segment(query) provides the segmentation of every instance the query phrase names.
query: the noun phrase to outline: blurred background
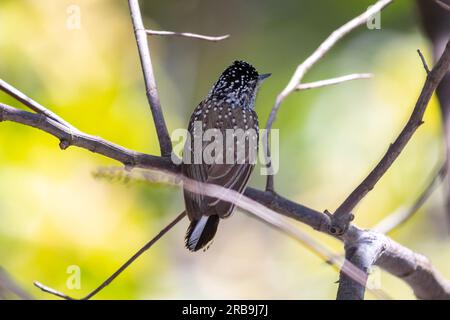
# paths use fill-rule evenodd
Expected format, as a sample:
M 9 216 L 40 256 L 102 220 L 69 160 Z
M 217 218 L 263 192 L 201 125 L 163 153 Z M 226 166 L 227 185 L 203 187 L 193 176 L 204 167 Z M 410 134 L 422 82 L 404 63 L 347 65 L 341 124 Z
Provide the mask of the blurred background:
M 102 166 L 118 163 L 77 148 L 61 151 L 55 138 L 31 128 L 4 121 L 0 126 L 0 264 L 24 290 L 36 298 L 53 298 L 33 287 L 35 279 L 79 298 L 94 288 L 184 208 L 180 189 L 166 186 L 116 183 L 93 177 L 92 173 Z M 433 52 L 419 25 L 414 1 L 397 1 L 381 13 L 381 29 L 359 28 L 341 42 L 307 74 L 305 81 L 314 81 L 351 73 L 372 72 L 375 78 L 292 94 L 284 103 L 274 126 L 280 129 L 280 169 L 275 181 L 279 194 L 321 211 L 335 209 L 377 162 L 408 119 L 425 78 L 425 72 L 416 51 L 419 47 L 431 65 Z M 0 77 L 86 132 L 142 152 L 158 154 L 159 148 L 145 94 L 138 57 L 126 1 L 88 0 L 62 0 L 21 1 L 1 0 L 0 5 Z M 146 28 L 200 33 L 212 35 L 231 34 L 229 39 L 216 43 L 180 38 L 149 37 L 149 41 L 160 95 L 169 130 L 186 127 L 191 111 L 206 95 L 219 74 L 235 59 L 245 59 L 262 72 L 271 72 L 272 76 L 261 89 L 256 108 L 263 125 L 277 94 L 287 83 L 296 67 L 335 29 L 367 8 L 374 1 L 252 0 L 248 1 L 162 0 L 141 2 Z M 183 298 L 229 299 L 335 299 L 338 273 L 305 247 L 239 211 L 221 224 L 214 243 L 206 253 L 191 254 L 184 247 L 185 219 L 100 294 L 98 298 L 146 299 Z M 369 229 L 393 211 L 414 201 L 445 156 L 438 102 L 434 97 L 425 114 L 425 121 L 394 165 L 356 209 L 356 225 Z M 450 241 L 445 214 L 444 195 L 447 191 L 444 183 L 412 220 L 391 234 L 396 241 L 430 258 L 436 268 L 450 279 Z M 401 281 L 376 269 L 372 275 L 384 291 L 398 299 L 414 299 L 411 289 Z M 342 244 L 303 225 L 297 226 L 337 253 L 342 253 Z M 81 289 L 66 287 L 73 265 L 81 269 Z M 250 185 L 262 188 L 266 180 L 255 171 Z M 80 28 L 71 28 L 69 23 L 75 9 L 80 15 Z M 22 109 L 19 103 L 0 92 L 0 101 Z

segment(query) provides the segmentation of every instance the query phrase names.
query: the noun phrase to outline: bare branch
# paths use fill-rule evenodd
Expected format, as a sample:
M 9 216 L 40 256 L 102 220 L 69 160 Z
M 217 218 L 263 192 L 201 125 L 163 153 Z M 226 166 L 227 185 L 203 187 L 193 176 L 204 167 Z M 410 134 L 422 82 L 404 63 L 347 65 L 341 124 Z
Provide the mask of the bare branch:
M 344 233 L 353 217 L 351 212 L 354 208 L 375 185 L 391 166 L 400 154 L 419 126 L 423 123 L 422 119 L 424 113 L 433 93 L 449 69 L 450 65 L 450 41 L 449 41 L 443 54 L 434 67 L 427 76 L 425 83 L 412 113 L 407 123 L 393 144 L 391 144 L 384 156 L 370 173 L 344 201 L 337 209 L 334 214 L 332 220 L 332 232 L 339 234 Z
M 208 36 L 199 34 L 184 32 L 162 31 L 146 29 L 145 31 L 148 35 L 157 36 L 173 36 L 190 38 L 208 41 L 215 42 L 221 41 L 226 39 L 230 37 L 230 35 L 229 34 L 220 36 Z
M 360 26 L 366 24 L 377 13 L 392 2 L 392 0 L 380 0 L 362 14 L 356 17 L 334 31 L 303 63 L 299 65 L 287 85 L 278 96 L 266 124 L 266 129 L 270 130 L 274 121 L 281 103 L 289 94 L 293 92 L 300 83 L 307 71 L 312 68 L 315 64 L 329 52 L 332 47 L 349 33 Z
M 419 210 L 428 199 L 439 184 L 445 177 L 447 173 L 447 167 L 445 163 L 433 176 L 433 177 L 429 183 L 424 189 L 420 195 L 416 200 L 410 207 L 406 208 L 401 208 L 389 215 L 372 228 L 372 230 L 385 234 L 389 233 L 406 222 L 413 217 L 415 213 Z
M 334 78 L 318 81 L 303 84 L 299 84 L 294 90 L 298 91 L 313 89 L 328 86 L 339 84 L 350 81 L 354 80 L 363 79 L 368 79 L 373 78 L 373 74 L 368 73 L 365 73 L 361 74 L 354 74 L 346 75 Z
M 97 137 L 89 135 L 79 131 L 74 132 L 65 126 L 43 115 L 32 113 L 14 108 L 4 104 L 0 103 L 0 122 L 6 120 L 15 122 L 37 128 L 50 134 L 56 137 L 60 140 L 60 148 L 65 149 L 72 145 L 83 148 L 95 153 L 101 154 L 107 157 L 118 161 L 129 167 L 141 167 L 159 169 L 163 169 L 170 168 L 170 170 L 177 170 L 178 167 L 172 163 L 170 159 L 149 155 L 130 150 L 123 147 Z
M 6 82 L 0 78 L 0 89 L 4 92 L 17 100 L 37 113 L 42 114 L 69 128 L 74 131 L 79 131 L 77 129 L 60 117 L 40 104 L 29 97 L 25 95 L 25 94 Z
M 374 233 L 362 233 L 360 238 L 352 242 L 345 242 L 345 253 L 346 263 L 350 263 L 356 266 L 365 273 L 366 276 L 363 284 L 359 283 L 355 281 L 345 273 L 341 271 L 338 291 L 337 294 L 337 300 L 363 300 L 366 289 L 366 283 L 370 269 L 378 259 L 382 253 L 382 246 L 377 243 L 374 245 L 376 241 L 377 235 Z
M 151 60 L 150 51 L 147 40 L 146 32 L 143 23 L 138 0 L 129 0 L 128 2 L 137 45 L 145 84 L 146 90 L 146 94 L 152 113 L 155 126 L 159 141 L 161 153 L 162 157 L 170 157 L 172 150 L 172 145 L 171 141 L 164 118 L 161 106 L 155 79 Z
M 276 118 L 277 113 L 282 103 L 287 96 L 296 90 L 304 76 L 312 67 L 332 49 L 332 47 L 348 34 L 352 31 L 360 26 L 365 24 L 372 19 L 374 15 L 378 13 L 388 5 L 392 3 L 392 0 L 379 0 L 372 6 L 363 13 L 348 22 L 339 28 L 332 32 L 330 36 L 303 62 L 297 68 L 286 87 L 278 95 L 267 120 L 266 125 L 266 135 L 263 146 L 266 148 L 266 154 L 270 159 L 270 149 L 268 145 L 270 130 Z M 274 191 L 273 175 L 270 171 L 267 177 L 266 190 L 269 191 Z M 270 161 L 265 162 L 270 166 Z
M 130 258 L 118 269 L 99 286 L 84 297 L 79 300 L 89 300 L 94 296 L 101 291 L 122 273 L 126 269 L 138 258 L 149 249 L 169 231 L 179 222 L 186 216 L 185 210 L 173 220 L 165 227 L 152 239 L 148 242 L 141 248 Z M 43 291 L 67 300 L 75 300 L 75 299 L 56 290 L 48 287 L 36 281 L 34 285 Z
M 351 226 L 345 235 L 344 239 L 346 250 L 346 257 L 354 264 L 367 272 L 368 268 L 372 265 L 376 265 L 380 267 L 409 284 L 418 298 L 423 299 L 450 299 L 450 282 L 444 279 L 441 274 L 434 270 L 427 258 L 410 250 L 400 245 L 383 234 L 367 230 L 362 230 L 355 227 Z M 341 274 L 338 292 L 338 299 L 362 299 L 364 296 L 364 288 L 345 275 Z
M 84 149 L 94 151 L 107 157 L 124 163 L 131 162 L 137 167 L 160 170 L 166 172 L 179 173 L 179 168 L 168 159 L 149 155 L 141 154 L 124 148 L 99 138 L 95 138 L 83 133 L 74 135 L 73 140 L 69 140 L 70 132 L 67 128 L 54 121 L 43 116 L 16 109 L 0 103 L 0 120 L 6 120 L 20 123 L 40 129 L 59 138 L 65 138 L 74 145 Z M 329 234 L 330 224 L 330 219 L 328 215 L 314 210 L 302 205 L 289 200 L 275 193 L 258 190 L 247 186 L 244 195 L 271 209 L 276 212 L 304 223 L 319 231 Z M 431 279 L 436 279 L 431 284 L 418 282 L 410 283 L 416 291 L 424 292 L 431 291 L 444 291 L 450 294 L 450 290 L 447 291 L 447 283 L 441 276 L 437 276 L 437 272 L 429 266 L 422 272 L 428 272 Z M 392 261 L 387 257 L 379 266 L 383 268 L 387 267 L 392 268 L 392 264 L 399 263 L 406 268 L 413 262 L 405 260 L 411 258 L 409 249 L 396 244 L 395 248 L 396 252 L 389 253 L 388 250 L 384 253 L 396 258 L 396 261 Z M 410 269 L 396 269 L 397 275 L 401 273 L 402 270 L 406 270 L 404 274 Z M 399 254 L 403 251 L 408 253 L 404 258 Z

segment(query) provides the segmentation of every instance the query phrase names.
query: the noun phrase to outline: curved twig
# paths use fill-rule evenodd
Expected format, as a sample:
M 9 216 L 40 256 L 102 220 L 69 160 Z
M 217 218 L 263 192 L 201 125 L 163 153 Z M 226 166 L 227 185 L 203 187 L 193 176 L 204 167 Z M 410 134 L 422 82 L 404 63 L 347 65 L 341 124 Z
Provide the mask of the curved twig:
M 183 32 L 163 31 L 146 29 L 145 31 L 147 35 L 156 36 L 173 36 L 189 38 L 202 40 L 214 42 L 218 42 L 226 39 L 230 37 L 230 35 L 229 34 L 220 36 L 210 36 L 192 33 L 187 32 Z
M 286 86 L 277 97 L 267 120 L 266 125 L 266 134 L 263 145 L 265 149 L 265 153 L 269 160 L 265 162 L 270 166 L 270 148 L 268 144 L 270 131 L 275 120 L 281 104 L 287 96 L 294 92 L 301 82 L 305 74 L 322 58 L 333 48 L 333 46 L 353 30 L 367 23 L 376 14 L 386 7 L 387 5 L 391 4 L 393 0 L 380 0 L 370 7 L 363 13 L 349 21 L 331 33 L 331 34 L 304 62 L 297 66 L 296 70 Z M 270 171 L 267 177 L 266 190 L 270 191 L 274 191 L 274 180 L 273 175 Z

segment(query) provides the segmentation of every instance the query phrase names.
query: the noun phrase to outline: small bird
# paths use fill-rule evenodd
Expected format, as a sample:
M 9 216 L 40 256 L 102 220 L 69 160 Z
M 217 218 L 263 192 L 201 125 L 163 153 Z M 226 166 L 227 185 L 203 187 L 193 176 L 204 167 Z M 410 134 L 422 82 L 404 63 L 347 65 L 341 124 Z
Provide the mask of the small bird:
M 232 65 L 225 69 L 205 99 L 197 107 L 190 118 L 188 129 L 191 139 L 187 139 L 183 155 L 182 172 L 187 178 L 207 184 L 215 184 L 242 193 L 248 181 L 255 164 L 256 157 L 251 158 L 252 151 L 258 150 L 259 131 L 257 114 L 254 110 L 257 91 L 263 80 L 270 76 L 270 74 L 259 75 L 255 68 L 247 62 L 241 61 L 235 61 Z M 217 230 L 220 218 L 227 218 L 233 211 L 235 206 L 231 203 L 219 199 L 188 191 L 184 189 L 184 195 L 186 211 L 190 221 L 185 240 L 186 247 L 191 251 L 197 251 L 203 248 L 208 248 Z M 210 142 L 201 139 L 200 149 L 196 150 L 194 141 L 196 136 L 209 130 L 220 133 L 220 148 L 212 153 L 213 161 L 207 161 L 204 152 Z M 233 131 L 231 150 L 226 141 L 229 133 Z M 239 132 L 245 135 L 245 143 L 240 142 L 239 138 L 235 139 Z M 202 161 L 194 161 L 195 157 Z

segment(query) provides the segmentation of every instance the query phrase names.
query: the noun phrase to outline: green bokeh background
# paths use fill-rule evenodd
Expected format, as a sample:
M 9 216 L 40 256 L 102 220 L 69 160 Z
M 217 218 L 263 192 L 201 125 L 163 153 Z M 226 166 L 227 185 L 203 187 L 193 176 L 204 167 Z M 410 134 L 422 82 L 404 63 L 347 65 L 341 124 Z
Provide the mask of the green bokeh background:
M 172 187 L 137 184 L 126 185 L 93 178 L 92 173 L 101 166 L 118 164 L 113 161 L 77 148 L 61 151 L 55 138 L 31 128 L 8 122 L 1 122 L 0 130 L 0 264 L 35 298 L 52 298 L 33 287 L 32 282 L 37 280 L 74 296 L 82 296 L 97 285 L 183 208 L 181 191 Z M 279 193 L 318 210 L 334 210 L 376 163 L 408 119 L 425 77 L 416 49 L 420 48 L 431 62 L 428 44 L 419 29 L 413 1 L 402 0 L 388 7 L 381 15 L 381 31 L 362 27 L 340 42 L 307 76 L 305 82 L 359 72 L 373 72 L 376 78 L 293 94 L 285 101 L 274 126 L 280 129 L 280 169 L 275 181 Z M 158 155 L 159 148 L 146 98 L 126 0 L 62 0 L 21 1 L 1 0 L 0 5 L 0 77 L 51 109 L 82 130 L 139 151 Z M 310 54 L 330 32 L 368 7 L 373 1 L 296 0 L 202 1 L 142 1 L 145 24 L 148 28 L 219 35 L 230 33 L 232 37 L 219 43 L 177 38 L 149 38 L 151 52 L 165 117 L 170 130 L 185 127 L 191 112 L 224 68 L 235 59 L 244 59 L 256 66 L 259 71 L 273 74 L 260 91 L 256 107 L 261 123 L 265 121 L 277 94 L 286 85 L 296 66 Z M 183 238 L 188 221 L 183 221 L 166 237 L 100 294 L 98 298 L 150 299 L 157 298 L 240 298 L 333 299 L 336 293 L 338 273 L 303 246 L 239 211 L 222 223 L 214 243 L 206 253 L 192 254 L 183 248 Z M 356 224 L 368 229 L 393 211 L 412 202 L 427 182 L 431 173 L 444 156 L 438 102 L 433 98 L 425 115 L 425 122 L 388 173 L 356 209 Z M 427 255 L 445 276 L 450 277 L 450 244 L 444 210 L 442 186 L 407 225 L 393 232 L 392 237 L 412 249 Z M 410 288 L 399 280 L 376 269 L 372 276 L 392 298 L 410 299 L 414 297 Z M 343 252 L 341 244 L 298 223 L 299 228 L 338 253 Z M 81 268 L 81 290 L 67 288 L 68 269 L 72 264 Z M 81 15 L 81 29 L 71 30 L 66 27 L 70 5 L 78 5 Z M 264 184 L 264 178 L 255 173 L 250 184 L 261 188 Z M 21 108 L 21 104 L 0 93 L 0 101 Z

